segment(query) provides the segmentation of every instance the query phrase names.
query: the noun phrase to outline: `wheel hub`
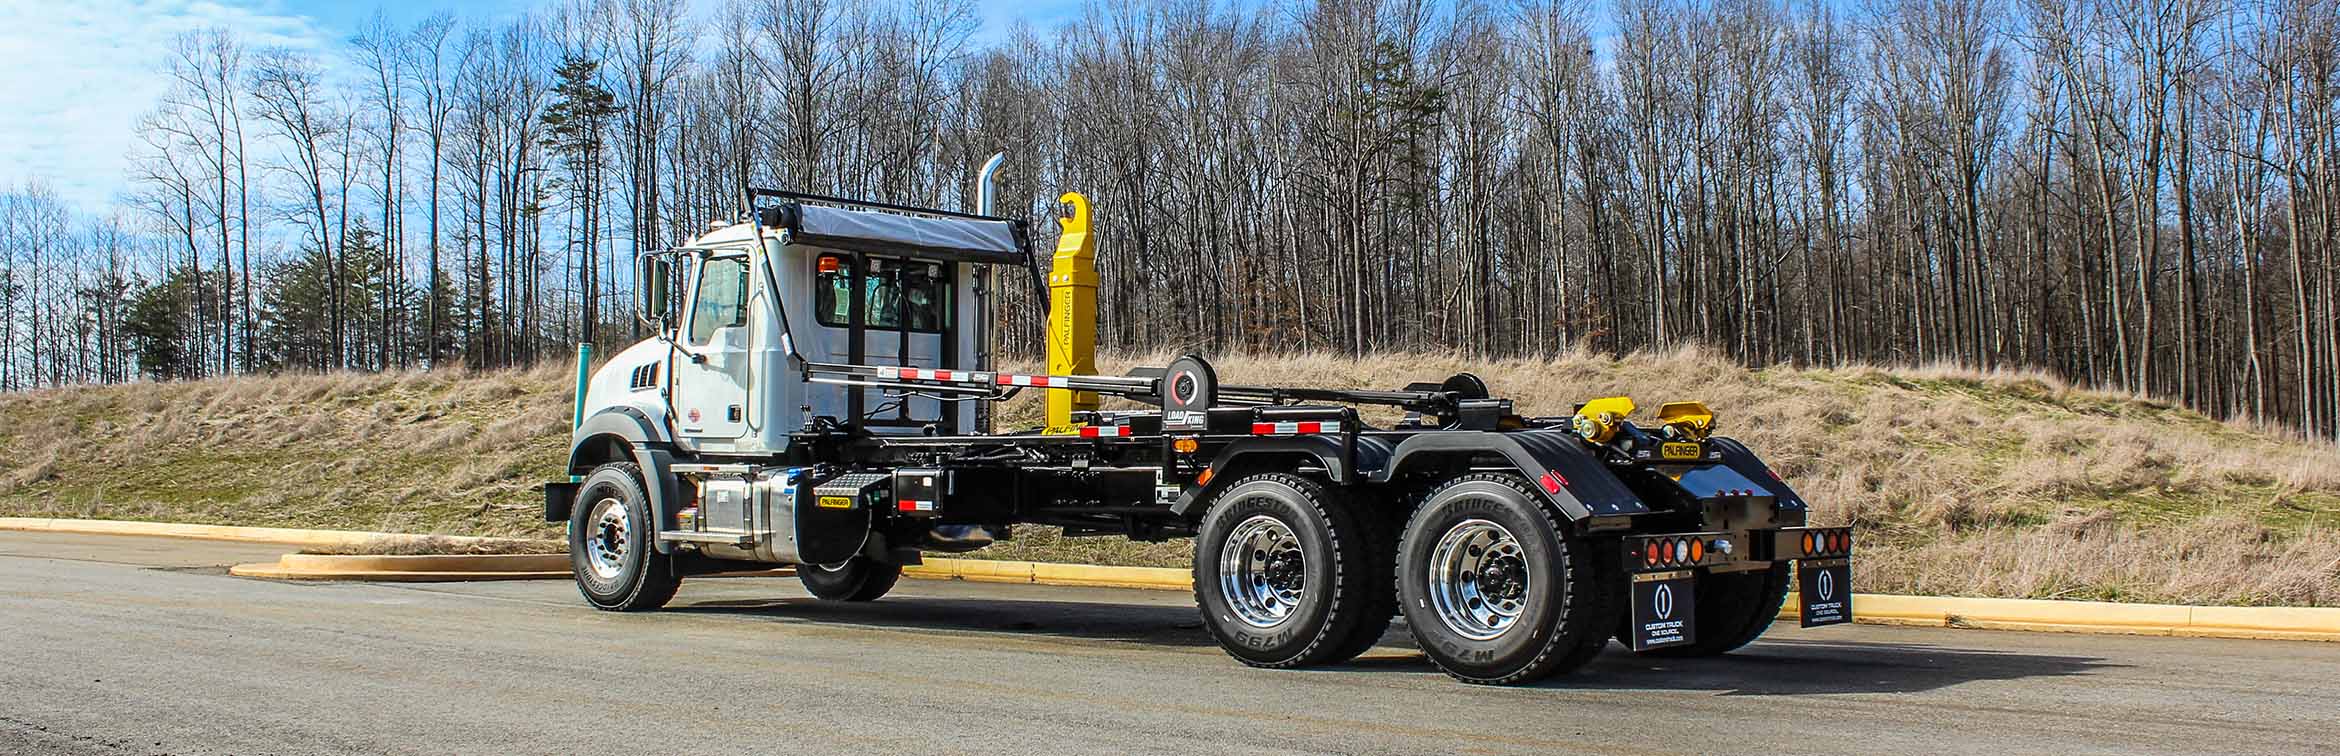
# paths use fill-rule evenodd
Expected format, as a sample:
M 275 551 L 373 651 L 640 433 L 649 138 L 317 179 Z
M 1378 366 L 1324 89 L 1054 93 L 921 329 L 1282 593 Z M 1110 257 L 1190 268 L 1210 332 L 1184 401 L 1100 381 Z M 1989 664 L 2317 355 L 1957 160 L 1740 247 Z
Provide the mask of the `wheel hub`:
M 1502 526 L 1489 520 L 1471 519 L 1454 525 L 1438 541 L 1428 562 L 1431 605 L 1444 625 L 1453 632 L 1473 640 L 1491 640 L 1504 634 L 1518 620 L 1531 586 L 1531 576 L 1517 538 Z
M 1306 587 L 1307 563 L 1297 538 L 1283 522 L 1267 515 L 1256 515 L 1243 521 L 1230 531 L 1220 550 L 1220 594 L 1238 620 L 1257 628 L 1273 627 L 1287 620 L 1296 609 Z
M 595 577 L 605 580 L 616 580 L 623 571 L 629 545 L 627 509 L 624 503 L 613 497 L 600 499 L 594 505 L 588 520 L 591 529 L 586 536 L 585 552 L 588 567 Z

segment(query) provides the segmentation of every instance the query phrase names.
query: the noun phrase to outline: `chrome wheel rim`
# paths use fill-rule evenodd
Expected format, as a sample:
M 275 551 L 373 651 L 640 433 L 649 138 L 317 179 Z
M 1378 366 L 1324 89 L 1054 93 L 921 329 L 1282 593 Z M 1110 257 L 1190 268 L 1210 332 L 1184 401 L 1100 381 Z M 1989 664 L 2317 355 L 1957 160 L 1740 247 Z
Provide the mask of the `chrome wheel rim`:
M 1530 576 L 1518 539 L 1501 525 L 1482 519 L 1470 519 L 1451 527 L 1437 543 L 1429 561 L 1430 602 L 1446 628 L 1471 640 L 1483 641 L 1498 638 L 1517 622 L 1529 594 Z
M 629 547 L 629 528 L 626 504 L 613 497 L 600 499 L 594 505 L 589 519 L 591 530 L 586 534 L 585 553 L 588 568 L 595 577 L 604 580 L 616 580 L 622 572 Z
M 1255 515 L 1238 524 L 1224 540 L 1219 558 L 1220 590 L 1222 597 L 1238 620 L 1255 628 L 1270 628 L 1287 621 L 1295 611 L 1306 586 L 1306 560 L 1297 539 L 1289 527 L 1276 518 L 1266 515 Z

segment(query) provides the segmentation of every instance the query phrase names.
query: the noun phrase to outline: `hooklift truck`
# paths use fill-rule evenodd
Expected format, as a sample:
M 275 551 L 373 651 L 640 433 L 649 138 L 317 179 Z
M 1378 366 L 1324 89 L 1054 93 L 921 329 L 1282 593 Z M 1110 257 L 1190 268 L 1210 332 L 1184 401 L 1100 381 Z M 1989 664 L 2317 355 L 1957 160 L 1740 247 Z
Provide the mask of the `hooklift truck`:
M 1696 401 L 1664 404 L 1649 427 L 1627 420 L 1636 407 L 1624 396 L 1588 400 L 1572 416 L 1522 417 L 1471 373 L 1383 392 L 1221 383 L 1207 360 L 1190 356 L 1121 376 L 1091 375 L 1094 276 L 1086 201 L 1071 193 L 1053 273 L 1039 271 L 1022 220 L 967 213 L 759 189 L 749 193 L 747 218 L 638 260 L 641 313 L 657 334 L 609 359 L 582 391 L 567 479 L 545 485 L 545 518 L 566 523 L 576 582 L 587 602 L 606 611 L 653 611 L 669 601 L 686 575 L 793 564 L 807 591 L 824 600 L 874 601 L 923 553 L 973 551 L 1025 524 L 1056 525 L 1072 536 L 1194 537 L 1194 592 L 1206 627 L 1228 654 L 1251 666 L 1283 668 L 1341 663 L 1367 650 L 1400 615 L 1435 665 L 1466 683 L 1520 684 L 1583 665 L 1614 638 L 1641 654 L 1696 657 L 1726 653 L 1756 639 L 1781 608 L 1795 564 L 1805 626 L 1850 621 L 1849 530 L 1805 527 L 1807 503 L 1741 443 L 1712 434 L 1714 415 Z M 997 372 L 985 329 L 994 274 L 1027 275 L 1050 288 L 1050 375 Z M 1029 389 L 1049 391 L 1050 428 L 993 432 L 987 407 Z M 1366 423 L 1356 407 L 1380 405 L 1404 412 L 1386 428 Z M 1101 395 L 1135 409 L 1098 410 Z

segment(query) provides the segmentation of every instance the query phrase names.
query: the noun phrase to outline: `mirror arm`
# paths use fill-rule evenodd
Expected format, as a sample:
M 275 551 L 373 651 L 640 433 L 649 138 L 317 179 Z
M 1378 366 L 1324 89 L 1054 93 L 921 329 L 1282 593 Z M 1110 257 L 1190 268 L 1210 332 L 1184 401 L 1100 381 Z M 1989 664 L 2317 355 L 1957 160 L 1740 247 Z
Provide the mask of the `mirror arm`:
M 657 338 L 667 345 L 671 353 L 678 353 L 689 359 L 693 364 L 702 365 L 707 363 L 706 357 L 685 347 L 668 334 L 662 332 Z

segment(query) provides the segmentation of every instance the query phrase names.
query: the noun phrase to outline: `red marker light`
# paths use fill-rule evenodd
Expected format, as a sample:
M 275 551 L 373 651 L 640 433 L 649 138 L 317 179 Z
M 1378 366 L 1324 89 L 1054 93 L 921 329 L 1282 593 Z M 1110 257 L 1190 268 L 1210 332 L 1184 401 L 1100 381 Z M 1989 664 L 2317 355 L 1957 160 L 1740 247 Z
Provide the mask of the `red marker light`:
M 1539 482 L 1547 493 L 1558 494 L 1566 484 L 1565 479 L 1555 472 L 1547 471 L 1540 477 Z

